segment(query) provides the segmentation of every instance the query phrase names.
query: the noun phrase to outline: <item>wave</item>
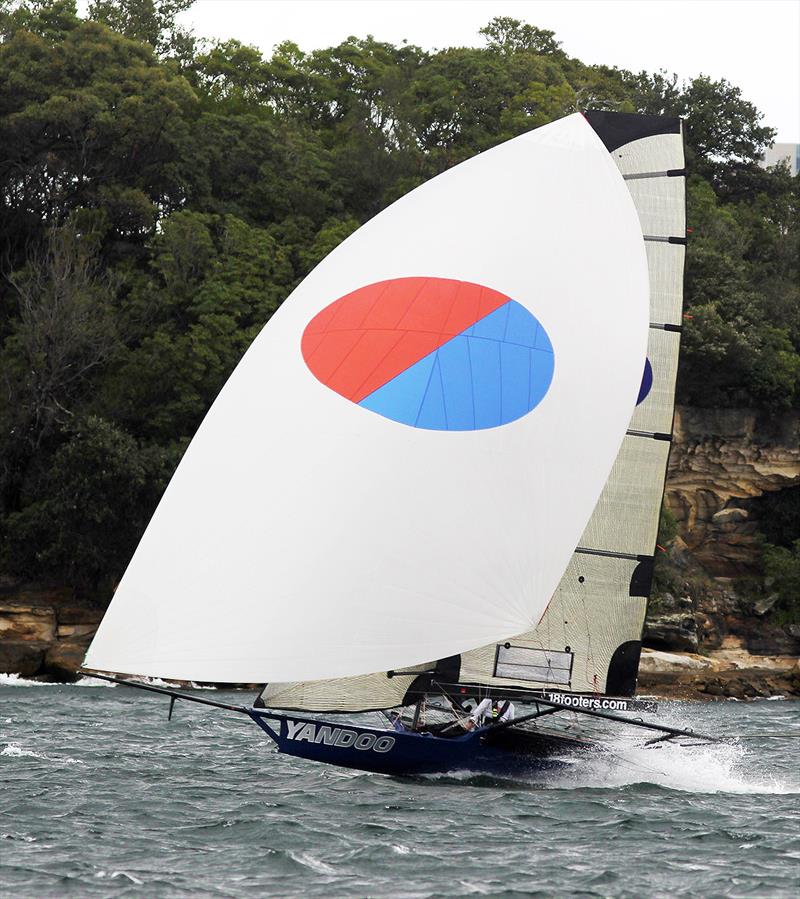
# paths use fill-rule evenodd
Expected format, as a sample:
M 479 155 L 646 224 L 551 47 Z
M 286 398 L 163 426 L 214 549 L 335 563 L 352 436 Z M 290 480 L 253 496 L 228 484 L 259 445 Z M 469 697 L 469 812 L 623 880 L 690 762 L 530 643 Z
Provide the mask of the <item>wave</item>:
M 136 684 L 137 683 L 149 686 L 153 686 L 171 689 L 176 689 L 175 682 L 167 681 L 157 677 L 140 676 L 142 677 L 130 677 L 126 679 L 128 682 Z M 217 688 L 213 686 L 199 684 L 193 681 L 189 681 L 182 689 L 205 690 L 214 690 Z
M 40 681 L 27 679 L 18 674 L 13 674 L 0 673 L 0 686 L 23 687 L 115 687 L 116 684 L 94 678 L 87 676 L 82 677 L 77 681 L 73 683 L 67 683 Z
M 513 789 L 617 789 L 637 785 L 658 787 L 670 790 L 702 794 L 726 793 L 737 794 L 791 795 L 800 793 L 800 779 L 793 770 L 768 768 L 764 761 L 766 756 L 749 741 L 771 736 L 790 736 L 786 734 L 743 734 L 737 738 L 720 730 L 719 735 L 727 742 L 713 742 L 699 736 L 648 744 L 653 738 L 652 731 L 643 737 L 641 731 L 631 727 L 618 730 L 592 729 L 593 722 L 578 732 L 593 742 L 594 748 L 584 752 L 563 755 L 556 758 L 562 767 L 547 771 L 533 771 L 528 775 L 497 776 L 481 770 L 457 771 L 423 776 L 428 779 L 467 783 L 473 786 L 503 786 Z M 659 723 L 685 730 L 700 728 L 683 707 L 671 705 L 666 707 L 658 719 Z
M 0 686 L 25 687 L 99 687 L 110 688 L 117 687 L 119 684 L 89 676 L 83 676 L 73 683 L 53 682 L 27 679 L 18 674 L 13 674 L 0 673 Z M 174 684 L 159 678 L 151 678 L 129 678 L 132 683 L 139 683 L 151 686 L 156 686 L 168 688 L 174 688 Z M 185 689 L 202 690 L 215 690 L 216 687 L 189 682 Z
M 21 758 L 34 758 L 40 760 L 70 765 L 85 765 L 85 761 L 64 756 L 65 757 L 52 756 L 21 747 L 17 742 L 8 742 L 0 752 L 0 757 Z
M 136 885 L 142 885 L 143 881 L 131 874 L 125 871 L 116 871 L 108 872 L 101 870 L 94 875 L 97 878 L 103 878 L 107 877 L 111 879 L 115 879 L 119 877 L 124 877 L 132 883 Z
M 287 855 L 298 864 L 309 869 L 317 874 L 334 875 L 337 873 L 336 869 L 307 852 L 296 853 L 288 850 Z

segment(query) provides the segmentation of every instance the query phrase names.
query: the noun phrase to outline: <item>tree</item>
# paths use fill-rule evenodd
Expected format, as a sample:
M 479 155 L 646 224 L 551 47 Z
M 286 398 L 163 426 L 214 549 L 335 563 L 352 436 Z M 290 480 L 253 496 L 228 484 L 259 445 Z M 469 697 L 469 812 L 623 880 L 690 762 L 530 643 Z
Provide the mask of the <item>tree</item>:
M 779 607 L 780 617 L 789 622 L 797 622 L 800 618 L 800 538 L 794 542 L 792 547 L 788 548 L 766 544 L 764 552 L 764 565 L 766 576 L 772 580 L 773 589 L 779 594 Z
M 190 60 L 194 50 L 194 40 L 191 34 L 176 23 L 177 16 L 191 7 L 196 0 L 94 0 L 89 5 L 89 17 L 106 25 L 113 30 L 134 40 L 149 44 L 160 57 L 172 57 L 184 61 Z
M 712 177 L 717 177 L 730 163 L 757 162 L 776 135 L 775 130 L 760 124 L 763 117 L 753 104 L 743 98 L 740 89 L 723 79 L 714 81 L 707 76 L 700 75 L 690 81 L 684 89 L 678 102 L 678 113 L 685 116 L 687 142 L 692 151 L 696 170 Z
M 127 301 L 133 321 L 138 321 L 140 329 L 110 368 L 92 406 L 94 412 L 123 424 L 131 434 L 166 444 L 191 437 L 222 386 L 250 343 L 291 289 L 292 272 L 285 255 L 266 231 L 255 228 L 232 216 L 215 216 L 187 211 L 176 213 L 163 223 L 162 232 L 154 243 L 150 276 L 136 282 Z
M 9 278 L 19 300 L 19 318 L 2 351 L 5 391 L 4 401 L 0 406 L 5 420 L 17 436 L 35 450 L 54 428 L 65 425 L 74 413 L 74 406 L 88 388 L 93 372 L 113 355 L 119 344 L 110 303 L 114 282 L 109 274 L 101 271 L 90 240 L 81 237 L 73 221 L 61 227 L 50 230 L 46 247 L 32 249 L 26 266 Z
M 177 460 L 172 453 L 153 447 L 141 447 L 121 429 L 97 417 L 89 417 L 70 424 L 65 431 L 66 440 L 53 455 L 49 468 L 31 486 L 23 509 L 6 517 L 2 524 L 4 550 L 0 560 L 4 567 L 34 577 L 56 577 L 89 591 L 101 590 L 107 596 L 114 582 L 121 576 L 152 509 L 157 501 Z
M 142 242 L 153 229 L 157 216 L 185 201 L 184 184 L 192 163 L 189 145 L 189 121 L 196 101 L 187 81 L 157 63 L 150 48 L 114 33 L 101 24 L 63 18 L 63 32 L 42 36 L 41 17 L 16 31 L 0 47 L 0 112 L 0 197 L 0 252 L 14 267 L 24 259 L 25 247 L 42 239 L 43 230 L 63 223 L 75 209 L 103 209 L 107 219 L 107 247 L 120 252 L 125 247 Z
M 559 42 L 555 40 L 555 32 L 547 30 L 543 30 L 510 17 L 501 16 L 493 19 L 483 28 L 479 29 L 479 33 L 487 38 L 487 45 L 489 49 L 508 54 L 523 52 L 530 52 L 542 54 L 550 54 L 563 56 Z

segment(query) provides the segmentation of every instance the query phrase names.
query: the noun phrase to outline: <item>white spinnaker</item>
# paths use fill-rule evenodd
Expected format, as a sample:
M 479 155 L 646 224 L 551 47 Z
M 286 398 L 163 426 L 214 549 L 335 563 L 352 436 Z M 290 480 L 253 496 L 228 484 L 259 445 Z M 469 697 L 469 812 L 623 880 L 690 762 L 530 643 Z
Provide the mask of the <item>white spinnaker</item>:
M 635 402 L 646 349 L 648 321 L 648 273 L 638 218 L 623 180 L 600 140 L 581 115 L 573 115 L 472 158 L 424 184 L 367 223 L 328 256 L 296 289 L 253 343 L 221 392 L 190 445 L 141 540 L 84 662 L 87 668 L 169 678 L 229 682 L 316 680 L 402 667 L 461 652 L 530 628 L 540 617 L 592 512 L 620 445 Z M 500 291 L 528 308 L 544 326 L 554 346 L 555 370 L 550 390 L 533 412 L 504 427 L 470 432 L 443 432 L 407 427 L 358 407 L 322 385 L 307 369 L 299 349 L 303 330 L 316 313 L 343 294 L 376 281 L 421 275 L 475 282 Z

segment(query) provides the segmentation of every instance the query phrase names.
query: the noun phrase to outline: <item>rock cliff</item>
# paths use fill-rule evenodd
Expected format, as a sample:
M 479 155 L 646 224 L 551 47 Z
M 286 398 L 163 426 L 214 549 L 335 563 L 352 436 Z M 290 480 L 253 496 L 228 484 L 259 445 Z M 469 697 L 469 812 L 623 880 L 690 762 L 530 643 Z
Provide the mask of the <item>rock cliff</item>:
M 773 420 L 749 410 L 706 410 L 684 407 L 676 410 L 674 443 L 670 457 L 665 502 L 677 522 L 678 533 L 665 554 L 658 559 L 658 568 L 667 574 L 667 587 L 657 581 L 648 611 L 643 643 L 650 649 L 689 654 L 704 653 L 710 661 L 733 644 L 752 657 L 747 664 L 704 670 L 704 674 L 680 669 L 652 671 L 643 663 L 641 685 L 660 691 L 668 681 L 680 685 L 685 696 L 691 682 L 709 686 L 709 695 L 756 696 L 774 689 L 795 696 L 800 690 L 797 672 L 789 676 L 784 660 L 796 659 L 800 648 L 800 625 L 783 623 L 771 613 L 776 597 L 762 590 L 760 534 L 767 529 L 765 496 L 800 487 L 800 415 L 789 413 Z
M 749 410 L 721 410 L 680 407 L 676 410 L 673 447 L 670 456 L 666 494 L 667 505 L 677 520 L 680 537 L 696 563 L 713 577 L 736 578 L 757 573 L 760 555 L 755 537 L 761 523 L 757 504 L 752 500 L 765 494 L 800 485 L 800 414 L 787 413 L 777 418 L 769 418 Z
M 0 578 L 0 673 L 16 673 L 26 677 L 36 676 L 54 680 L 68 680 L 73 679 L 102 617 L 103 610 L 91 603 L 77 599 L 72 589 L 25 583 L 6 578 Z

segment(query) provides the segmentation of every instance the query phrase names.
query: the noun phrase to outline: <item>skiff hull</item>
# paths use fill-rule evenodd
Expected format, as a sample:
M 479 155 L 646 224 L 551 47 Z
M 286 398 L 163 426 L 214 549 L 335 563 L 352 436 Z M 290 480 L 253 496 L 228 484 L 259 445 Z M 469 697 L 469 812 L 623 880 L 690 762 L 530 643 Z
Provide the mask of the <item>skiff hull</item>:
M 502 775 L 522 775 L 564 768 L 570 764 L 570 757 L 591 748 L 592 744 L 556 735 L 506 728 L 493 735 L 490 728 L 482 728 L 451 738 L 404 730 L 376 729 L 348 723 L 344 724 L 254 711 L 250 715 L 276 744 L 279 752 L 296 757 L 347 768 L 392 775 L 434 774 L 464 771 Z

